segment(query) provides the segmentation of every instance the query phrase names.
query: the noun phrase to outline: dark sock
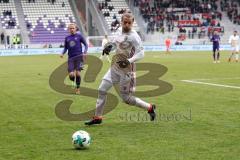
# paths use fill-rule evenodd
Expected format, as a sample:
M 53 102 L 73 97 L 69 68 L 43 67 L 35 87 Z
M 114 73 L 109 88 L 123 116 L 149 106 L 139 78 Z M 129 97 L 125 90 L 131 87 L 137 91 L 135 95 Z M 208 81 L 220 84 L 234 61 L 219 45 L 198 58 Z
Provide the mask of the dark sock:
M 216 60 L 215 55 L 216 55 L 214 51 L 213 53 L 213 57 L 214 61 Z
M 220 57 L 220 53 L 218 51 L 217 55 L 217 59 L 218 61 Z
M 73 76 L 69 75 L 69 79 L 74 82 L 75 80 L 75 76 Z
M 76 82 L 77 88 L 80 88 L 81 78 L 80 76 L 76 76 Z

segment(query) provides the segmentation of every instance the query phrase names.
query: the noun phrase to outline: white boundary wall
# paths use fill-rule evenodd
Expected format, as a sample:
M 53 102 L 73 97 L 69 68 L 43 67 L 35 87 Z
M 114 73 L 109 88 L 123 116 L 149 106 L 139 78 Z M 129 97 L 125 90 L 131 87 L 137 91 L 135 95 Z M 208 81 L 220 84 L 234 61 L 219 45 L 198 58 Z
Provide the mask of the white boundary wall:
M 62 52 L 63 48 L 51 48 L 37 49 L 23 48 L 21 49 L 0 49 L 0 56 L 8 56 L 27 55 L 37 55 L 54 54 L 59 54 Z M 212 51 L 212 45 L 179 45 L 177 46 L 171 46 L 171 51 Z M 165 46 L 144 46 L 145 51 L 164 51 L 166 50 Z M 89 47 L 88 53 L 99 53 L 103 50 L 102 49 L 101 47 Z M 220 50 L 231 50 L 231 46 L 229 45 L 221 45 L 220 48 Z

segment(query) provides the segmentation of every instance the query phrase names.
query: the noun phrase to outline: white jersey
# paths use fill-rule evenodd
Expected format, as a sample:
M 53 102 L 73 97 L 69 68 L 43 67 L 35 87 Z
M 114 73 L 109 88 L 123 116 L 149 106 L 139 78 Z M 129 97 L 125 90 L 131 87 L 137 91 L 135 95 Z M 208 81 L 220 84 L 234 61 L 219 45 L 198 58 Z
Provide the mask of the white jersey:
M 230 43 L 232 47 L 238 47 L 240 42 L 239 41 L 240 39 L 238 35 L 234 36 L 235 35 L 231 35 L 229 39 L 229 43 Z
M 141 38 L 139 36 L 136 31 L 133 30 L 128 33 L 122 33 L 115 38 L 112 42 L 116 45 L 116 54 L 113 56 L 112 61 L 111 67 L 108 71 L 104 76 L 103 79 L 107 80 L 113 83 L 120 82 L 120 86 L 124 86 L 126 83 L 130 91 L 134 91 L 135 89 L 136 74 L 135 69 L 135 62 L 143 58 L 144 56 L 144 50 L 142 44 Z M 124 68 L 120 68 L 118 63 L 117 62 L 121 60 L 126 60 L 127 58 L 130 63 L 131 63 L 128 67 Z M 121 87 L 119 88 L 123 88 L 125 87 Z
M 122 34 L 117 36 L 113 41 L 116 45 L 116 53 L 113 58 L 112 67 L 116 68 L 115 69 L 124 71 L 125 73 L 128 72 L 134 72 L 135 70 L 135 68 L 134 63 L 144 57 L 144 52 L 141 39 L 138 34 L 135 30 L 131 30 L 130 32 L 126 33 L 122 33 Z M 128 60 L 131 64 L 129 67 L 124 69 L 120 68 L 117 62 L 124 59 L 128 59 Z

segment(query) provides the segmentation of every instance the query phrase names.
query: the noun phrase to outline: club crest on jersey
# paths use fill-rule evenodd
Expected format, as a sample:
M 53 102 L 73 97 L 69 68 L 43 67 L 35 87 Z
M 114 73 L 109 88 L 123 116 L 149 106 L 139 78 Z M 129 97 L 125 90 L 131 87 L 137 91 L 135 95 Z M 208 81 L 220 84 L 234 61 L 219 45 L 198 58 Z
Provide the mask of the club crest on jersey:
M 128 49 L 132 47 L 132 43 L 128 37 L 129 36 L 125 36 L 123 41 L 121 43 L 120 41 L 119 48 L 122 49 Z
M 69 43 L 70 47 L 74 47 L 76 44 L 76 42 L 74 41 L 70 41 Z

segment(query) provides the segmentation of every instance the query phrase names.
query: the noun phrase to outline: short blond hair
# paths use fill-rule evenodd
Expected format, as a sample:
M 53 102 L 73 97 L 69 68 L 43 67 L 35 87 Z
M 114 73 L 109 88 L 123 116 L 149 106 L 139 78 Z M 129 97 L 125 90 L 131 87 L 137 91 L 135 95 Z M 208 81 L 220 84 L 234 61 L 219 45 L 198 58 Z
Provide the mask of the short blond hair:
M 122 22 L 124 17 L 131 18 L 132 20 L 133 21 L 134 21 L 134 17 L 131 11 L 129 10 L 128 10 L 124 12 L 121 18 Z
M 77 28 L 77 25 L 74 23 L 70 23 L 68 26 L 68 28 L 71 26 L 75 26 L 73 27 Z

